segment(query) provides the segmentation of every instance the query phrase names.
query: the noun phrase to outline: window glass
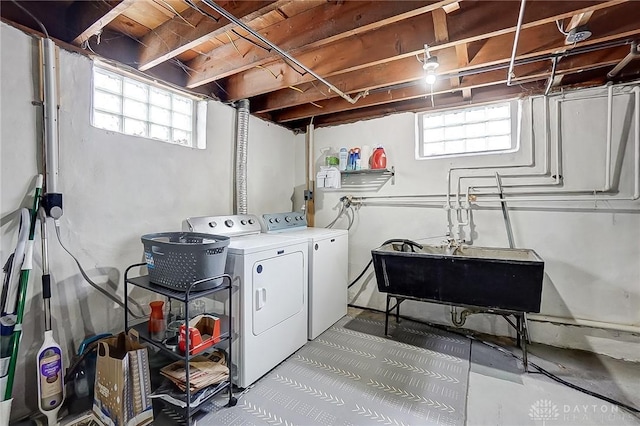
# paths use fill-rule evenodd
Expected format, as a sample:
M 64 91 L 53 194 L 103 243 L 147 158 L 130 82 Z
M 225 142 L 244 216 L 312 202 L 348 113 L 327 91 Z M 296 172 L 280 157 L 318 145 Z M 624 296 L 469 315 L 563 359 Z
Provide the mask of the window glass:
M 486 152 L 505 151 L 513 149 L 515 145 L 512 133 L 514 126 L 512 110 L 513 101 L 505 103 L 481 106 L 477 106 L 461 109 L 431 113 L 423 113 L 418 115 L 419 124 L 416 128 L 420 132 L 415 139 L 419 145 L 416 152 L 419 152 L 419 158 L 424 158 Z
M 172 90 L 165 89 L 144 81 L 124 76 L 104 68 L 94 66 L 93 85 L 93 108 L 92 122 L 95 127 L 141 137 L 147 137 L 187 146 L 194 146 L 194 128 L 195 103 L 192 98 L 181 95 Z

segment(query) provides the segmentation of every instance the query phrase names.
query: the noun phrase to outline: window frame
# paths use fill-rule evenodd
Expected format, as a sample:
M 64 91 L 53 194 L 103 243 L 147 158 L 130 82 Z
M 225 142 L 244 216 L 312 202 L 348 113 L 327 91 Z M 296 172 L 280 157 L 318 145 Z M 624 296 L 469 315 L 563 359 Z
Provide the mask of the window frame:
M 206 143 L 199 131 L 202 127 L 198 122 L 202 119 L 206 119 L 206 108 L 205 114 L 201 114 L 201 103 L 205 103 L 203 98 L 188 93 L 158 82 L 101 62 L 94 61 L 92 66 L 91 83 L 91 101 L 90 122 L 92 127 L 109 132 L 113 132 L 133 137 L 137 137 L 184 147 L 202 149 L 206 147 Z M 151 90 L 155 89 L 171 95 L 169 109 L 162 107 L 168 110 L 171 117 L 171 123 L 167 125 L 160 124 L 151 120 L 150 113 L 152 106 L 160 107 L 150 102 Z M 191 130 L 186 130 L 176 127 L 173 122 L 173 113 L 187 115 L 175 109 L 174 104 L 174 95 L 191 100 L 190 113 Z M 105 89 L 96 87 L 95 82 L 96 69 L 101 73 L 118 77 L 122 88 L 119 93 Z M 120 112 L 109 111 L 95 106 L 95 98 L 96 92 L 109 94 L 119 97 L 120 103 Z M 125 115 L 124 104 L 126 99 L 146 104 L 147 109 L 145 119 Z M 96 112 L 119 117 L 120 121 L 118 130 L 108 129 L 97 126 L 94 121 Z M 127 80 L 146 86 L 146 102 L 125 94 L 124 87 Z M 125 132 L 125 118 L 144 122 L 146 126 L 146 135 L 139 135 Z M 169 128 L 169 140 L 151 136 L 151 124 L 160 125 Z M 180 143 L 174 141 L 174 134 L 176 130 L 190 133 L 190 138 L 187 144 Z
M 456 107 L 420 112 L 415 114 L 415 158 L 418 160 L 431 160 L 490 155 L 503 154 L 517 152 L 520 148 L 521 135 L 522 99 L 506 99 L 508 100 L 495 101 L 475 104 L 464 107 Z M 508 105 L 510 109 L 511 132 L 510 130 L 511 148 L 467 152 L 451 153 L 432 155 L 425 155 L 424 150 L 424 116 L 440 115 L 445 113 L 465 111 L 466 112 L 498 105 Z M 485 123 L 491 120 L 484 120 Z

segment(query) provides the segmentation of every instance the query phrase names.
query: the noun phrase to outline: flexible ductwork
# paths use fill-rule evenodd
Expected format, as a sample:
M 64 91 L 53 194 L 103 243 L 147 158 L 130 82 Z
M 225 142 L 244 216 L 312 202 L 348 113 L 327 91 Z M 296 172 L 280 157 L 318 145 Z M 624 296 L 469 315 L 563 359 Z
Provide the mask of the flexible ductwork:
M 245 99 L 236 102 L 237 111 L 236 122 L 236 134 L 235 175 L 234 179 L 235 193 L 234 214 L 248 214 L 247 201 L 247 161 L 248 141 L 249 109 L 249 101 Z

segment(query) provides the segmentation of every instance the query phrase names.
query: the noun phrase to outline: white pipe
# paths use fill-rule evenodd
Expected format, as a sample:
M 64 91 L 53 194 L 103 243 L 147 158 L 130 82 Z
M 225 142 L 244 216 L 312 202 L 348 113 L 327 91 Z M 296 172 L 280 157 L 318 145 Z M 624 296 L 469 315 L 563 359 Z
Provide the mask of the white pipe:
M 628 63 L 637 58 L 640 57 L 640 53 L 638 50 L 638 46 L 636 41 L 632 42 L 629 54 L 623 58 L 621 62 L 620 62 L 607 74 L 607 78 L 611 79 L 615 77 Z
M 607 119 L 607 133 L 605 157 L 605 183 L 603 189 L 604 193 L 611 189 L 610 174 L 611 163 L 612 141 L 612 131 L 613 109 L 613 87 L 611 84 L 608 88 L 607 97 L 607 106 L 608 110 Z
M 513 178 L 534 177 L 548 177 L 550 173 L 549 162 L 551 147 L 551 138 L 549 132 L 548 97 L 543 96 L 544 116 L 545 153 L 544 158 L 544 169 L 542 173 L 532 173 L 505 175 L 501 177 Z M 511 169 L 535 167 L 535 146 L 533 98 L 529 98 L 530 115 L 529 113 L 531 157 L 529 164 L 511 165 L 505 165 L 490 167 L 480 167 L 480 169 L 495 169 L 506 168 Z M 457 227 L 468 226 L 470 217 L 469 212 L 467 212 L 467 220 L 462 222 L 460 209 L 462 209 L 460 198 L 461 183 L 462 179 L 481 179 L 488 178 L 495 179 L 495 174 L 493 175 L 459 175 L 457 182 L 456 200 L 457 220 Z M 560 171 L 560 162 L 556 160 L 556 167 L 558 171 L 553 182 L 547 183 L 523 184 L 519 186 L 555 186 L 561 184 Z M 468 209 L 470 191 L 478 186 L 467 186 L 466 195 L 466 204 Z M 560 140 L 559 136 L 556 140 L 556 149 L 557 155 L 556 157 L 559 161 L 561 149 L 559 148 Z M 504 187 L 513 187 L 510 185 L 504 185 Z M 522 118 L 520 114 L 520 123 L 522 122 Z M 520 137 L 520 131 L 518 131 L 518 137 Z M 520 129 L 522 124 L 519 124 Z
M 635 115 L 636 123 L 635 144 L 634 151 L 635 155 L 634 160 L 634 192 L 632 196 L 622 197 L 596 197 L 598 196 L 578 198 L 576 197 L 541 198 L 537 197 L 509 197 L 509 201 L 520 202 L 536 202 L 559 201 L 586 201 L 590 202 L 605 201 L 635 201 L 640 199 L 640 86 L 636 86 L 632 89 L 635 95 Z M 575 194 L 582 191 L 555 191 L 547 195 L 551 196 L 571 193 Z M 482 202 L 489 202 L 500 201 L 499 197 L 498 199 L 483 199 Z M 585 193 L 592 192 L 593 194 L 606 191 L 584 191 Z
M 55 45 L 51 38 L 42 39 L 43 47 L 44 104 L 44 111 L 45 165 L 46 169 L 45 190 L 46 193 L 58 193 L 58 173 L 59 165 L 58 117 L 57 87 Z
M 514 41 L 510 63 L 508 71 L 507 82 L 507 86 L 512 86 L 511 81 L 514 76 L 515 78 L 514 70 L 514 66 L 517 48 L 525 9 L 526 0 L 522 0 L 521 3 L 519 15 L 515 34 Z
M 576 326 L 617 331 L 640 334 L 640 326 L 632 325 L 611 323 L 598 321 L 574 318 L 568 318 L 544 315 L 536 314 L 529 314 L 528 318 L 530 321 L 569 325 Z

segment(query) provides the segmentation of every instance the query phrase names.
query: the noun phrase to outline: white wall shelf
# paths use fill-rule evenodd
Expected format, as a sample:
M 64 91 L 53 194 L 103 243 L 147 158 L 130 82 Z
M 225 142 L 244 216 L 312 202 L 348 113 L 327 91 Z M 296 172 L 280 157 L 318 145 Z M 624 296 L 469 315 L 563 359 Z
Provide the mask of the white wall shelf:
M 387 181 L 391 180 L 391 184 L 395 185 L 395 169 L 393 166 L 389 169 L 367 169 L 347 171 L 341 171 L 341 182 L 342 190 L 367 191 L 376 190 L 380 189 Z

